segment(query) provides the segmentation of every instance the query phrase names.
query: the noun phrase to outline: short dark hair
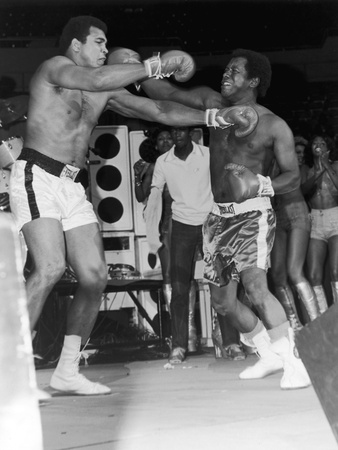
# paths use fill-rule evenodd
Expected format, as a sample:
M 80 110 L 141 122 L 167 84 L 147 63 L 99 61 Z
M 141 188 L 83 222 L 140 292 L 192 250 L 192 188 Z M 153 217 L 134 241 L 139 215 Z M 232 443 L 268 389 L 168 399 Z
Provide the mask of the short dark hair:
M 85 43 L 88 35 L 90 34 L 90 27 L 95 27 L 101 30 L 106 34 L 107 32 L 107 26 L 104 22 L 97 18 L 90 16 L 78 16 L 70 19 L 63 29 L 62 33 L 59 40 L 59 50 L 60 54 L 64 55 L 68 49 L 71 43 L 74 38 L 78 39 L 81 43 Z
M 252 50 L 242 49 L 239 48 L 233 51 L 231 57 L 233 58 L 242 57 L 247 60 L 246 67 L 248 74 L 249 78 L 259 78 L 260 82 L 257 88 L 257 95 L 260 97 L 264 97 L 267 91 L 270 86 L 272 73 L 271 65 L 269 59 L 264 55 L 260 53 L 256 52 Z
M 334 139 L 325 133 L 316 133 L 312 135 L 310 143 L 311 146 L 311 148 L 315 139 L 315 138 L 319 137 L 323 139 L 327 146 L 327 148 L 331 155 L 335 150 L 335 144 Z
M 166 125 L 161 124 L 150 129 L 144 130 L 144 134 L 147 138 L 140 144 L 139 151 L 141 158 L 147 162 L 151 163 L 155 163 L 157 159 L 160 154 L 158 150 L 156 149 L 157 139 L 160 133 L 167 130 L 170 134 L 171 127 Z

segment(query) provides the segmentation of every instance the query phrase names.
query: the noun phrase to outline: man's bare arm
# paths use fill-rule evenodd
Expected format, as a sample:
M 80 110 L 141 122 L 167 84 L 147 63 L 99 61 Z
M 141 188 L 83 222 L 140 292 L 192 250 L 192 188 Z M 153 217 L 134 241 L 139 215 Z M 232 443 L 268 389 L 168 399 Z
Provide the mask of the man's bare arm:
M 272 185 L 276 194 L 283 194 L 292 191 L 300 186 L 300 175 L 296 152 L 294 146 L 294 140 L 292 132 L 286 123 L 281 118 L 274 116 L 272 127 L 274 138 L 274 153 L 281 172 L 277 177 L 272 180 Z
M 148 76 L 143 64 L 120 64 L 112 66 L 103 66 L 99 68 L 94 68 L 78 66 L 68 58 L 61 56 L 57 56 L 47 61 L 41 66 L 40 70 L 45 71 L 47 79 L 50 83 L 67 89 L 82 90 L 92 92 L 100 92 L 114 90 L 131 84 L 143 77 Z
M 160 100 L 153 100 L 146 97 L 138 96 L 131 94 L 125 89 L 119 89 L 111 93 L 107 106 L 107 108 L 112 110 L 124 116 L 138 118 L 149 121 L 152 121 L 173 126 L 205 125 L 205 112 L 172 101 Z
M 208 87 L 204 86 L 187 89 L 179 87 L 171 83 L 167 80 L 147 79 L 142 81 L 141 86 L 149 98 L 160 100 L 170 100 L 198 109 L 206 109 L 210 107 L 215 107 L 216 103 L 214 102 L 220 102 L 221 95 L 215 91 Z M 221 108 L 221 103 L 219 105 Z

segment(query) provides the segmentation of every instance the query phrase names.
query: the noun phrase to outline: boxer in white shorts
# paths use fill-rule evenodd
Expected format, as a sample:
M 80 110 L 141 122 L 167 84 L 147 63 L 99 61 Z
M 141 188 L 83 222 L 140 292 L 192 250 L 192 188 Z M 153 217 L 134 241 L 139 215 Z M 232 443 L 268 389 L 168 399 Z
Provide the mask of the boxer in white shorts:
M 83 187 L 78 182 L 78 172 L 85 167 L 91 134 L 104 110 L 110 109 L 122 115 L 174 126 L 205 125 L 205 112 L 170 102 L 155 101 L 145 97 L 133 95 L 124 87 L 147 77 L 176 75 L 183 81 L 188 79 L 194 74 L 195 67 L 192 57 L 183 52 L 178 54 L 174 51 L 152 57 L 142 62 L 134 59 L 131 64 L 106 65 L 107 48 L 106 25 L 99 19 L 89 16 L 78 16 L 69 20 L 62 32 L 59 42 L 59 54 L 43 62 L 32 77 L 30 82 L 29 101 L 26 126 L 25 148 L 13 166 L 10 184 L 11 206 L 19 229 L 23 233 L 32 262 L 32 269 L 27 276 L 26 285 L 28 309 L 31 327 L 33 331 L 48 296 L 65 271 L 66 265 L 70 265 L 76 276 L 77 288 L 67 311 L 67 328 L 59 361 L 50 383 L 53 389 L 80 395 L 110 394 L 111 390 L 108 386 L 89 380 L 79 373 L 81 347 L 87 343 L 101 304 L 102 295 L 107 283 L 107 267 L 100 230 L 91 206 L 85 199 Z

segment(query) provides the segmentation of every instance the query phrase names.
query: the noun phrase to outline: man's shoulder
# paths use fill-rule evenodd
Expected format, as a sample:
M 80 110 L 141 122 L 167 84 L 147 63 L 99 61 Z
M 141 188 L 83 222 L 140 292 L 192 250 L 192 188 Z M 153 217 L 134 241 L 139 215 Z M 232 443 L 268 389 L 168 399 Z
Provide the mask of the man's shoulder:
M 208 155 L 209 153 L 209 147 L 203 145 L 195 142 L 193 140 L 193 145 L 196 149 L 197 147 L 203 155 Z
M 74 65 L 75 63 L 69 58 L 65 56 L 61 55 L 56 55 L 46 60 L 40 65 L 39 69 L 41 70 L 45 70 L 54 69 L 58 66 L 63 65 Z
M 165 153 L 164 153 L 157 157 L 156 162 L 156 164 L 162 164 L 163 162 L 172 160 L 174 156 L 174 147 L 173 147 L 170 149 Z

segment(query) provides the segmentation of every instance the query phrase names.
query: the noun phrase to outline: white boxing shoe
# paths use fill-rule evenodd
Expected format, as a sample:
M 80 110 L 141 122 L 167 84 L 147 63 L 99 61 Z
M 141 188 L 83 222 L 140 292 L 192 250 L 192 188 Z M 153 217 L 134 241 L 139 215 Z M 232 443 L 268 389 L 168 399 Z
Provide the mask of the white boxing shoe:
M 283 369 L 283 362 L 281 358 L 271 352 L 271 356 L 264 355 L 264 357 L 260 357 L 257 363 L 252 366 L 247 367 L 246 369 L 239 374 L 239 378 L 243 380 L 254 379 L 261 379 L 278 372 Z
M 272 344 L 272 348 L 283 358 L 284 368 L 284 372 L 280 384 L 281 389 L 286 390 L 306 388 L 312 384 L 310 378 L 304 365 L 300 358 L 294 342 L 294 332 L 291 327 L 288 331 L 288 336 L 281 339 Z
M 99 383 L 90 381 L 86 377 L 79 373 L 79 363 L 81 356 L 80 348 L 81 342 L 80 336 L 72 335 L 65 335 L 64 343 L 58 364 L 51 378 L 50 386 L 57 391 L 78 395 L 106 395 L 112 393 L 110 388 Z
M 111 389 L 108 387 L 99 383 L 90 381 L 83 375 L 77 372 L 72 374 L 66 373 L 62 374 L 62 372 L 56 370 L 52 376 L 51 380 L 50 385 L 55 390 L 67 393 L 78 395 L 106 395 L 111 393 Z
M 278 372 L 283 369 L 283 362 L 282 358 L 270 349 L 271 344 L 270 337 L 266 329 L 262 326 L 260 331 L 252 338 L 248 340 L 244 334 L 241 334 L 241 339 L 245 345 L 247 345 L 255 349 L 259 357 L 258 362 L 252 366 L 247 367 L 246 369 L 239 374 L 239 378 L 244 380 L 253 379 L 261 379 L 267 376 Z

